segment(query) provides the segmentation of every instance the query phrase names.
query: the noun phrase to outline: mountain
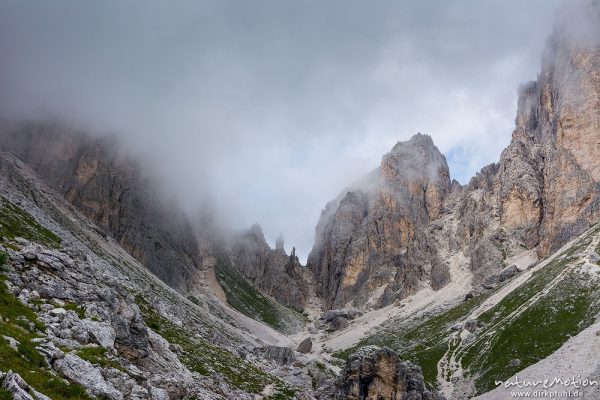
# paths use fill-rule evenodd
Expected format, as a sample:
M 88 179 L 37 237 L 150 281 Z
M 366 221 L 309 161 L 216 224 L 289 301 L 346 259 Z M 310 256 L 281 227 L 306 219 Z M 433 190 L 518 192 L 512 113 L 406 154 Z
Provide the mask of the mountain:
M 600 154 L 600 101 L 598 3 L 584 0 L 573 7 L 566 6 L 558 13 L 554 30 L 546 45 L 542 59 L 542 69 L 537 80 L 524 85 L 519 89 L 518 110 L 511 142 L 501 155 L 499 162 L 485 167 L 464 187 L 450 182 L 447 164 L 429 137 L 418 134 L 408 141 L 399 143 L 383 159 L 380 167 L 327 205 L 316 228 L 316 240 L 308 260 L 318 285 L 318 292 L 328 309 L 347 306 L 384 306 L 413 293 L 426 284 L 438 290 L 450 281 L 447 263 L 440 258 L 440 249 L 448 248 L 445 259 L 458 255 L 466 257 L 475 280 L 480 283 L 495 278 L 506 266 L 506 260 L 523 248 L 535 250 L 540 258 L 545 258 L 569 240 L 583 232 L 600 219 L 600 168 L 598 162 Z
M 317 226 L 315 244 L 309 255 L 307 265 L 314 273 L 317 286 L 317 294 L 322 297 L 328 308 L 342 308 L 346 303 L 387 305 L 392 297 L 405 297 L 417 291 L 423 281 L 435 288 L 443 286 L 449 279 L 447 266 L 442 262 L 425 229 L 430 222 L 438 218 L 442 211 L 443 201 L 451 187 L 448 168 L 445 158 L 435 146 L 430 136 L 418 134 L 407 142 L 399 143 L 383 158 L 381 166 L 352 188 L 327 205 Z M 384 285 L 384 290 L 376 291 Z
M 451 399 L 505 399 L 522 390 L 511 387 L 497 387 L 496 381 L 508 382 L 578 379 L 598 380 L 598 359 L 587 354 L 598 345 L 599 265 L 599 206 L 598 147 L 600 143 L 600 4 L 594 0 L 568 3 L 559 10 L 553 32 L 547 42 L 542 59 L 542 69 L 537 79 L 519 88 L 518 110 L 511 142 L 501 155 L 499 162 L 485 167 L 465 186 L 454 185 L 444 198 L 442 212 L 423 229 L 433 241 L 436 252 L 448 261 L 450 276 L 448 283 L 435 291 L 427 284 L 407 299 L 397 293 L 396 306 L 372 311 L 367 306 L 365 315 L 352 321 L 346 330 L 324 339 L 324 346 L 349 363 L 356 358 L 352 354 L 365 346 L 387 346 L 402 359 L 421 365 L 424 378 Z M 581 389 L 586 398 L 598 398 L 597 388 L 588 386 Z M 539 387 L 530 387 L 522 397 L 534 396 Z M 403 229 L 399 228 L 387 237 L 401 236 Z M 351 305 L 361 307 L 364 303 L 355 299 Z M 405 250 L 398 246 L 394 251 L 402 254 Z
M 500 163 L 500 182 L 501 224 L 508 229 L 519 233 L 530 247 L 539 244 L 539 254 L 543 258 L 586 229 L 599 218 L 598 183 L 600 179 L 600 167 L 598 163 L 600 122 L 598 118 L 600 107 L 600 77 L 597 72 L 600 61 L 600 30 L 598 26 L 598 5 L 587 1 L 585 8 L 579 11 L 577 16 L 565 11 L 567 17 L 576 18 L 580 26 L 574 26 L 573 21 L 564 17 L 557 20 L 556 27 L 546 46 L 542 59 L 542 70 L 537 80 L 524 85 L 520 90 L 518 115 L 512 142 L 502 155 Z
M 301 266 L 293 248 L 289 257 L 285 252 L 283 239 L 281 235 L 277 240 L 275 249 L 271 249 L 265 239 L 261 227 L 256 224 L 249 229 L 234 235 L 231 246 L 232 260 L 237 269 L 263 292 L 271 296 L 283 305 L 292 308 L 299 312 L 303 311 L 308 299 L 308 288 L 303 272 L 305 268 Z
M 196 285 L 201 284 L 208 269 L 214 268 L 217 254 L 227 253 L 230 246 L 235 249 L 233 258 L 242 273 L 254 284 L 258 278 L 264 283 L 259 287 L 286 305 L 301 311 L 306 301 L 306 289 L 297 289 L 305 286 L 299 264 L 296 258 L 281 257 L 281 251 L 270 250 L 263 236 L 255 251 L 269 252 L 268 268 L 262 265 L 263 259 L 245 254 L 240 249 L 244 247 L 244 234 L 237 235 L 229 246 L 219 232 L 223 230 L 211 216 L 209 210 L 205 210 L 200 222 L 193 221 L 175 204 L 167 200 L 151 176 L 145 174 L 138 160 L 129 154 L 115 137 L 97 137 L 59 123 L 24 122 L 0 125 L 0 149 L 14 154 L 31 168 L 49 185 L 60 192 L 76 208 L 95 223 L 101 233 L 111 237 L 164 282 L 185 294 L 194 293 Z
M 124 154 L 115 138 L 97 138 L 57 123 L 17 123 L 3 126 L 0 132 L 0 149 L 14 154 L 36 172 L 47 183 L 62 194 L 75 207 L 96 224 L 99 230 L 112 237 L 139 261 L 170 286 L 184 291 L 188 290 L 201 262 L 198 248 L 193 230 L 185 215 L 176 207 L 161 198 L 149 177 L 145 176 L 139 164 L 130 156 Z
M 571 378 L 600 379 L 597 352 L 600 347 L 600 202 L 600 4 L 594 0 L 570 1 L 560 11 L 544 52 L 540 76 L 520 88 L 513 138 L 498 162 L 485 167 L 464 186 L 452 180 L 446 160 L 428 135 L 419 134 L 394 146 L 377 168 L 326 205 L 317 224 L 315 242 L 305 267 L 301 265 L 292 246 L 288 255 L 281 237 L 271 249 L 259 225 L 230 234 L 208 207 L 192 218 L 167 199 L 146 169 L 115 139 L 75 130 L 64 124 L 43 122 L 1 122 L 0 130 L 0 398 L 23 399 L 363 399 L 367 398 L 464 399 L 499 399 L 513 396 L 495 383 L 523 376 L 533 379 Z M 588 398 L 598 398 L 598 387 L 582 388 Z
M 206 399 L 251 398 L 245 393 L 260 392 L 267 384 L 275 394 L 292 390 L 282 381 L 241 358 L 242 350 L 250 351 L 261 342 L 245 331 L 225 306 L 208 293 L 198 295 L 191 301 L 164 284 L 116 242 L 102 234 L 93 222 L 68 203 L 60 193 L 51 188 L 33 171 L 11 154 L 0 153 L 0 263 L 2 267 L 0 291 L 0 367 L 0 395 L 24 399 L 80 399 L 103 398 L 111 399 L 198 398 Z

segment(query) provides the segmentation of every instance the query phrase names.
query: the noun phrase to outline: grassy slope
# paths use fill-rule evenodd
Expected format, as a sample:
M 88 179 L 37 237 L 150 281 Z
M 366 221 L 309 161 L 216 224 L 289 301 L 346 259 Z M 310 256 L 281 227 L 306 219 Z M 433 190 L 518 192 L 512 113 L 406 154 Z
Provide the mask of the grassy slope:
M 389 321 L 374 334 L 361 340 L 358 344 L 348 349 L 333 354 L 334 356 L 345 360 L 360 347 L 368 345 L 386 346 L 398 352 L 402 358 L 421 366 L 426 382 L 431 384 L 436 381 L 437 371 L 437 363 L 446 351 L 447 347 L 446 337 L 452 325 L 464 318 L 486 299 L 488 295 L 481 295 L 469 301 L 462 303 L 448 310 L 431 317 L 412 321 L 408 325 L 405 321 L 393 320 Z
M 36 390 L 57 400 L 84 399 L 90 398 L 86 395 L 84 388 L 76 384 L 71 384 L 47 371 L 46 363 L 43 357 L 36 349 L 32 339 L 40 337 L 44 327 L 37 319 L 35 313 L 20 302 L 8 291 L 4 282 L 4 278 L 0 278 L 0 314 L 2 318 L 0 325 L 0 336 L 12 337 L 19 342 L 16 350 L 10 347 L 7 340 L 0 338 L 0 366 L 4 372 L 10 370 L 21 375 L 24 380 Z M 2 396 L 0 391 L 0 400 Z
M 475 308 L 493 292 L 487 293 L 428 319 L 412 321 L 389 321 L 376 333 L 362 340 L 358 345 L 333 355 L 345 359 L 360 346 L 372 344 L 389 347 L 399 352 L 403 358 L 421 365 L 426 381 L 434 386 L 437 378 L 437 364 L 449 348 L 460 359 L 462 368 L 470 370 L 478 395 L 494 388 L 494 380 L 506 379 L 523 369 L 547 357 L 563 345 L 569 337 L 575 335 L 593 323 L 595 315 L 600 312 L 600 287 L 598 279 L 572 269 L 583 262 L 579 254 L 600 232 L 600 228 L 596 228 L 547 265 L 537 271 L 524 283 L 489 310 L 477 318 L 480 327 L 474 341 L 464 344 L 452 334 L 451 326 L 466 319 Z M 519 359 L 522 363 L 517 367 L 509 367 L 509 361 Z M 554 287 L 549 287 L 553 280 L 562 273 L 561 278 L 556 280 Z M 549 290 L 544 295 L 538 298 L 543 289 Z
M 32 339 L 42 336 L 45 327 L 38 321 L 35 313 L 19 301 L 8 291 L 4 282 L 4 278 L 0 276 L 0 315 L 3 319 L 0 323 L 0 367 L 5 372 L 10 369 L 22 376 L 25 381 L 38 391 L 51 397 L 55 400 L 90 399 L 82 386 L 68 382 L 50 373 L 42 356 L 36 349 Z M 280 380 L 245 362 L 228 351 L 212 345 L 198 336 L 194 336 L 160 316 L 140 298 L 137 298 L 146 323 L 169 342 L 179 344 L 185 351 L 182 361 L 193 371 L 206 375 L 214 371 L 222 375 L 228 383 L 242 390 L 252 393 L 261 393 L 266 385 L 274 385 L 274 393 L 267 399 L 280 400 L 292 398 L 296 390 Z M 0 243 L 8 247 L 15 247 L 14 238 L 19 237 L 53 248 L 60 248 L 60 239 L 51 232 L 40 225 L 27 213 L 4 198 L 0 198 Z M 78 356 L 96 365 L 121 369 L 120 365 L 106 356 L 106 349 L 99 347 L 86 347 L 76 351 Z M 20 343 L 17 350 L 12 349 L 7 341 L 2 338 L 3 335 L 12 337 Z M 68 303 L 63 307 L 75 311 L 81 316 L 82 310 L 74 304 Z M 0 252 L 0 271 L 4 269 L 4 264 L 7 260 L 7 254 Z M 10 398 L 6 391 L 0 390 L 0 399 Z
M 562 254 L 537 272 L 526 282 L 507 296 L 499 303 L 478 318 L 484 327 L 478 332 L 478 338 L 457 353 L 462 359 L 462 366 L 468 368 L 474 376 L 478 393 L 483 393 L 494 388 L 494 380 L 504 380 L 521 370 L 547 357 L 563 345 L 572 336 L 576 335 L 594 322 L 594 318 L 600 311 L 600 290 L 598 278 L 580 271 L 576 267 L 584 262 L 577 253 L 583 250 L 600 231 L 597 227 L 592 233 L 583 238 Z M 519 359 L 522 363 L 517 367 L 510 367 L 509 362 L 513 359 Z
M 0 276 L 0 335 L 11 337 L 20 342 L 16 350 L 10 347 L 7 340 L 0 338 L 0 366 L 4 372 L 11 370 L 21 375 L 25 381 L 38 391 L 57 400 L 78 399 L 89 399 L 83 387 L 68 382 L 55 376 L 46 370 L 46 364 L 44 358 L 36 349 L 32 339 L 40 337 L 45 328 L 37 319 L 36 314 L 15 298 L 8 290 L 4 282 L 5 278 Z M 14 237 L 19 237 L 51 247 L 56 248 L 60 246 L 60 239 L 51 232 L 40 225 L 27 213 L 4 198 L 0 198 L 0 243 L 6 246 L 13 246 Z M 7 257 L 6 253 L 0 253 L 0 272 L 4 270 Z M 0 391 L 0 400 L 7 394 Z
M 240 273 L 233 267 L 226 256 L 219 256 L 217 262 L 215 269 L 217 279 L 222 288 L 225 293 L 227 301 L 231 306 L 243 314 L 258 321 L 262 322 L 281 332 L 287 333 L 294 331 L 297 327 L 301 327 L 303 323 L 303 317 L 298 313 L 280 304 L 271 298 L 264 295 L 258 290 Z
M 33 242 L 39 243 L 51 248 L 60 248 L 61 239 L 53 233 L 39 224 L 27 213 L 3 197 L 0 197 L 0 242 L 5 245 L 10 246 L 16 237 L 21 237 Z
M 176 325 L 161 316 L 148 305 L 139 295 L 136 301 L 148 326 L 171 343 L 181 346 L 184 352 L 180 359 L 190 370 L 205 375 L 210 375 L 213 371 L 219 373 L 229 384 L 246 392 L 260 394 L 267 385 L 273 385 L 275 390 L 273 394 L 265 399 L 279 400 L 293 398 L 295 390 L 287 384 L 244 361 L 238 356 L 222 348 L 215 346 L 198 336 L 192 335 L 183 328 Z

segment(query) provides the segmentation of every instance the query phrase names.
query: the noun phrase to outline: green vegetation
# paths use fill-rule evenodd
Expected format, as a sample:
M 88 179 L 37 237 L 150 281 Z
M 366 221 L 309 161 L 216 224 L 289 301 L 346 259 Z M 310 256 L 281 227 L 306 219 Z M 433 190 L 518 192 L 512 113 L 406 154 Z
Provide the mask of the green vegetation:
M 478 318 L 483 326 L 474 342 L 470 343 L 458 352 L 463 367 L 476 374 L 475 384 L 478 393 L 483 393 L 495 387 L 494 381 L 507 379 L 518 371 L 547 357 L 563 345 L 570 337 L 575 335 L 593 323 L 595 317 L 600 311 L 600 289 L 598 285 L 598 279 L 573 268 L 582 262 L 576 254 L 589 244 L 592 235 L 572 247 L 537 272 L 517 290 L 510 293 L 499 303 Z M 521 360 L 519 367 L 510 367 L 509 362 L 513 359 Z
M 74 303 L 68 302 L 67 301 L 63 307 L 63 308 L 68 311 L 73 311 L 78 315 L 79 319 L 84 319 L 85 317 L 85 310 L 81 307 Z
M 407 321 L 390 320 L 375 334 L 363 339 L 356 345 L 346 350 L 334 353 L 333 356 L 345 360 L 360 347 L 368 345 L 375 345 L 383 347 L 388 347 L 399 353 L 400 357 L 421 366 L 425 380 L 429 385 L 435 385 L 437 373 L 437 362 L 442 358 L 448 347 L 448 341 L 447 337 L 451 327 L 458 321 L 465 318 L 490 295 L 486 294 L 476 297 L 432 317 L 412 321 L 410 325 L 403 323 Z
M 141 296 L 136 296 L 136 302 L 140 308 L 143 317 L 147 325 L 169 342 L 181 346 L 183 353 L 179 357 L 183 364 L 187 366 L 190 370 L 205 375 L 209 375 L 214 371 L 221 375 L 227 383 L 246 392 L 260 394 L 268 384 L 274 385 L 274 394 L 266 398 L 273 400 L 292 399 L 296 390 L 280 380 L 249 364 L 239 357 L 226 350 L 214 345 L 197 335 L 192 334 L 183 328 L 176 325 L 160 315 L 154 310 L 150 306 Z
M 87 346 L 76 351 L 76 355 L 92 364 L 97 365 L 104 368 L 111 367 L 120 370 L 124 370 L 122 366 L 117 362 L 110 359 L 107 355 L 108 349 L 104 347 L 100 346 Z
M 477 318 L 477 332 L 473 339 L 463 343 L 450 329 L 452 325 L 465 321 L 475 308 L 494 292 L 488 292 L 442 313 L 425 319 L 408 321 L 396 320 L 389 321 L 376 333 L 364 339 L 355 346 L 333 355 L 344 360 L 360 346 L 369 345 L 387 346 L 398 352 L 400 356 L 421 366 L 427 383 L 436 384 L 438 370 L 437 365 L 441 359 L 447 359 L 449 354 L 459 361 L 467 376 L 474 380 L 477 395 L 495 388 L 495 380 L 504 380 L 525 368 L 547 357 L 563 345 L 568 339 L 592 324 L 596 315 L 600 314 L 600 279 L 577 268 L 587 255 L 582 253 L 600 232 L 600 225 L 593 230 L 536 272 L 526 281 L 495 305 Z M 512 359 L 520 360 L 519 366 L 509 366 Z M 449 379 L 452 371 L 444 378 Z M 600 244 L 595 249 L 600 252 Z
M 5 277 L 0 277 L 0 314 L 2 318 L 0 325 L 0 365 L 4 371 L 11 370 L 21 375 L 24 380 L 36 390 L 57 400 L 90 399 L 82 386 L 69 383 L 48 372 L 46 363 L 43 357 L 36 349 L 35 344 L 32 340 L 40 336 L 39 334 L 44 328 L 37 318 L 34 312 L 18 301 L 7 289 L 4 282 Z M 1 336 L 13 337 L 18 343 L 16 350 L 11 347 L 8 341 Z M 4 399 L 7 394 L 0 392 L 0 399 Z
M 190 295 L 186 298 L 196 305 L 201 306 L 202 304 L 198 298 L 194 296 Z
M 0 273 L 6 272 L 5 267 L 8 260 L 8 254 L 0 251 Z
M 13 400 L 13 398 L 11 394 L 6 390 L 2 388 L 0 388 L 0 400 Z
M 33 242 L 39 243 L 51 248 L 59 248 L 61 243 L 61 239 L 53 233 L 36 222 L 32 216 L 13 204 L 4 197 L 0 197 L 0 241 L 9 246 L 13 245 L 15 237 L 21 237 Z
M 225 293 L 227 301 L 231 306 L 243 314 L 258 321 L 262 322 L 281 332 L 287 333 L 296 326 L 302 326 L 303 322 L 302 315 L 292 310 L 285 307 L 274 300 L 264 295 L 251 284 L 241 273 L 231 266 L 231 262 L 224 257 L 219 257 L 215 269 L 217 280 Z

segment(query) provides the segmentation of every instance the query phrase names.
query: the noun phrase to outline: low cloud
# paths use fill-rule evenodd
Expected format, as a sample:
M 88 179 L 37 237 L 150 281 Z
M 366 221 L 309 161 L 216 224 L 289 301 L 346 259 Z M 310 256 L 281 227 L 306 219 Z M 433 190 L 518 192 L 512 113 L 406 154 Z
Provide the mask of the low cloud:
M 482 166 L 495 161 L 508 143 L 515 119 L 517 85 L 536 76 L 543 44 L 550 31 L 557 1 L 476 0 L 401 2 L 325 1 L 152 1 L 35 1 L 5 0 L 0 3 L 0 112 L 6 117 L 60 117 L 94 131 L 118 133 L 129 146 L 152 163 L 169 191 L 191 212 L 209 195 L 236 229 L 259 221 L 271 243 L 280 232 L 305 258 L 312 244 L 314 229 L 322 207 L 343 188 L 378 165 L 382 155 L 396 143 L 418 132 L 428 133 L 447 156 L 452 176 L 464 183 Z

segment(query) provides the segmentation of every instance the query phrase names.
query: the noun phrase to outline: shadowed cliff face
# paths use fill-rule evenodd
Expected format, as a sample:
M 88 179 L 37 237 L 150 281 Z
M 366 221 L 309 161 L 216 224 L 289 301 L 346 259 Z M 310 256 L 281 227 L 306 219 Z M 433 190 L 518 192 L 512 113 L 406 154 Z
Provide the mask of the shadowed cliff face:
M 236 268 L 263 292 L 274 297 L 278 302 L 299 312 L 303 311 L 308 299 L 308 285 L 304 278 L 303 269 L 293 248 L 289 256 L 285 253 L 283 238 L 277 239 L 276 249 L 271 249 L 265 239 L 262 230 L 257 224 L 251 228 L 234 236 L 231 246 L 232 259 Z
M 138 164 L 126 156 L 120 155 L 115 140 L 93 138 L 81 132 L 76 132 L 57 125 L 24 123 L 1 127 L 1 150 L 12 152 L 27 164 L 51 186 L 64 194 L 65 198 L 98 226 L 100 230 L 114 238 L 131 254 L 170 286 L 185 291 L 192 282 L 199 262 L 198 246 L 194 234 L 182 212 L 174 206 L 163 201 L 150 181 L 142 174 Z
M 434 247 L 430 246 L 430 242 L 424 229 L 428 223 L 440 215 L 444 198 L 450 188 L 448 167 L 445 159 L 434 145 L 429 136 L 418 134 L 408 141 L 397 144 L 382 160 L 381 167 L 337 199 L 329 203 L 323 212 L 317 228 L 317 238 L 307 263 L 315 275 L 318 294 L 326 300 L 326 305 L 331 308 L 343 307 L 348 301 L 354 301 L 355 305 L 364 305 L 368 300 L 385 303 L 390 298 L 406 296 L 414 292 L 421 281 L 431 281 L 431 285 L 436 288 L 443 286 L 448 280 L 447 268 L 440 260 Z M 372 299 L 373 290 L 384 285 L 390 287 L 381 299 Z

